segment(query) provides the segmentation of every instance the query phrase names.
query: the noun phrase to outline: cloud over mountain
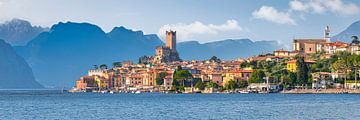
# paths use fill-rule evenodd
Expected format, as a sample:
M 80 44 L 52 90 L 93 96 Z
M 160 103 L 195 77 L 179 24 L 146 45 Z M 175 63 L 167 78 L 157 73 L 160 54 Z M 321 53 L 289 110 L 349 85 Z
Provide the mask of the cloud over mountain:
M 205 24 L 201 22 L 197 21 L 194 22 L 189 24 L 184 23 L 168 24 L 164 25 L 159 29 L 158 34 L 159 36 L 163 38 L 165 37 L 163 33 L 165 33 L 166 30 L 174 30 L 178 32 L 179 33 L 178 36 L 179 41 L 181 41 L 187 39 L 187 40 L 192 39 L 196 39 L 201 35 L 214 35 L 219 34 L 225 32 L 238 32 L 243 31 L 243 29 L 238 23 L 236 20 L 227 20 L 225 23 L 217 25 L 215 24 Z

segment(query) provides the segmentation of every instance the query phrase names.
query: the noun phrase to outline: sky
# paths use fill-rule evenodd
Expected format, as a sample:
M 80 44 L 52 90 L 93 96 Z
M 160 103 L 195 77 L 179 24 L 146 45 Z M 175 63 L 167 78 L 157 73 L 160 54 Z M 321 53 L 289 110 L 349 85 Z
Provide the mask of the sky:
M 178 42 L 196 40 L 202 43 L 227 39 L 237 39 L 248 38 L 254 41 L 265 40 L 276 40 L 285 47 L 290 47 L 293 38 L 322 38 L 325 26 L 329 25 L 331 30 L 331 34 L 334 35 L 344 30 L 353 22 L 360 20 L 360 1 L 356 0 L 251 0 L 0 0 L 0 23 L 15 18 L 27 20 L 33 24 L 45 27 L 49 27 L 61 21 L 84 22 L 95 24 L 101 27 L 105 32 L 109 32 L 113 27 L 120 26 L 136 30 L 141 30 L 147 34 L 157 34 L 163 39 L 166 30 L 177 30 Z

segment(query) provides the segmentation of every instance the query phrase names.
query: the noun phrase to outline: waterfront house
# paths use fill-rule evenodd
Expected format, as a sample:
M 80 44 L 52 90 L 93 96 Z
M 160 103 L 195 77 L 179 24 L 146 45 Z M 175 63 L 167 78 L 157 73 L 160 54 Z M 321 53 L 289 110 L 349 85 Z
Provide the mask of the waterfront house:
M 98 88 L 98 84 L 97 86 L 94 76 L 84 76 L 82 77 L 78 80 L 76 82 L 76 89 L 80 90 L 84 90 L 84 91 L 96 89 Z
M 313 82 L 312 83 L 312 87 L 313 89 L 326 88 L 329 86 L 335 85 L 334 84 L 334 78 L 333 80 L 331 74 L 332 76 L 332 74 L 328 72 L 315 72 L 317 73 L 312 73 L 312 78 Z

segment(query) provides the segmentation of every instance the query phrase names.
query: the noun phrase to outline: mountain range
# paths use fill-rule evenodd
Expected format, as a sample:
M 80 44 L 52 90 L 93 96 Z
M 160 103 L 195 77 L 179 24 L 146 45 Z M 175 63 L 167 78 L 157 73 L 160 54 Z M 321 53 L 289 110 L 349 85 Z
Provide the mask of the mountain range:
M 145 34 L 141 31 L 135 31 L 122 27 L 116 27 L 107 33 L 97 26 L 89 23 L 60 22 L 60 23 L 53 25 L 49 30 L 42 32 L 32 39 L 24 46 L 16 46 L 14 47 L 18 54 L 26 60 L 32 68 L 37 81 L 49 88 L 70 87 L 74 85 L 74 81 L 87 72 L 93 65 L 106 64 L 110 66 L 112 62 L 131 60 L 136 62 L 140 56 L 155 54 L 155 46 L 164 45 L 164 42 L 155 34 Z M 208 59 L 212 56 L 216 56 L 222 59 L 229 59 L 244 58 L 264 53 L 268 53 L 282 47 L 275 41 L 267 41 L 261 40 L 255 42 L 249 39 L 227 39 L 213 42 L 201 43 L 194 41 L 181 42 L 177 44 L 180 57 L 184 60 L 203 60 Z M 347 38 L 348 34 L 344 34 L 353 32 L 351 31 L 345 31 L 336 36 L 346 36 L 343 38 Z
M 7 43 L 3 40 L 0 40 L 0 89 L 33 89 L 44 88 L 37 82 L 36 81 L 32 71 L 30 67 L 22 57 L 16 54 L 16 51 Z
M 360 38 L 360 21 L 357 21 L 353 23 L 343 31 L 336 35 L 331 38 L 332 41 L 337 41 L 337 40 L 349 43 L 352 41 L 351 36 L 359 36 Z
M 218 41 L 205 43 L 201 44 L 199 42 L 195 41 L 191 41 L 178 43 L 178 50 L 180 54 L 180 57 L 186 60 L 206 60 L 212 57 L 212 56 L 216 56 L 219 58 L 227 60 L 235 59 L 240 58 L 246 58 L 250 56 L 254 56 L 259 54 L 272 52 L 273 50 L 281 48 L 277 41 L 256 41 L 254 42 L 249 39 L 225 39 L 227 40 L 222 40 Z
M 164 45 L 164 42 L 160 40 L 158 36 L 154 34 L 145 35 L 142 31 L 135 31 L 121 27 L 115 27 L 110 32 L 106 33 L 99 27 L 95 25 L 87 23 L 79 23 L 69 22 L 63 23 L 61 22 L 52 26 L 49 31 L 41 33 L 24 46 L 16 46 L 15 48 L 19 54 L 25 58 L 32 68 L 38 81 L 47 87 L 69 87 L 74 85 L 74 81 L 82 75 L 86 74 L 86 71 L 94 65 L 105 64 L 111 65 L 112 62 L 128 60 L 137 61 L 140 56 L 155 54 L 155 46 Z M 212 56 L 218 56 L 223 59 L 233 59 L 241 57 L 246 57 L 262 53 L 270 52 L 278 47 L 277 41 L 261 41 L 253 42 L 248 39 L 240 39 L 238 40 L 227 40 L 201 44 L 196 42 L 184 42 L 178 44 L 178 50 L 182 59 L 187 60 L 195 59 L 200 60 L 208 59 Z

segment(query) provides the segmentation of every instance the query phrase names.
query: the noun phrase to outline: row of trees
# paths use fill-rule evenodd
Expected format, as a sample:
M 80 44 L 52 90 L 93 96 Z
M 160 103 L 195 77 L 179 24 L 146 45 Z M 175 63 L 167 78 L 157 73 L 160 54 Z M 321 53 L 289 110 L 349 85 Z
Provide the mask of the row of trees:
M 108 69 L 108 66 L 105 64 L 101 64 L 100 66 L 96 65 L 93 65 L 94 69 L 100 69 L 98 68 L 103 69 Z M 122 67 L 122 63 L 120 62 L 114 62 L 112 63 L 113 67 Z

